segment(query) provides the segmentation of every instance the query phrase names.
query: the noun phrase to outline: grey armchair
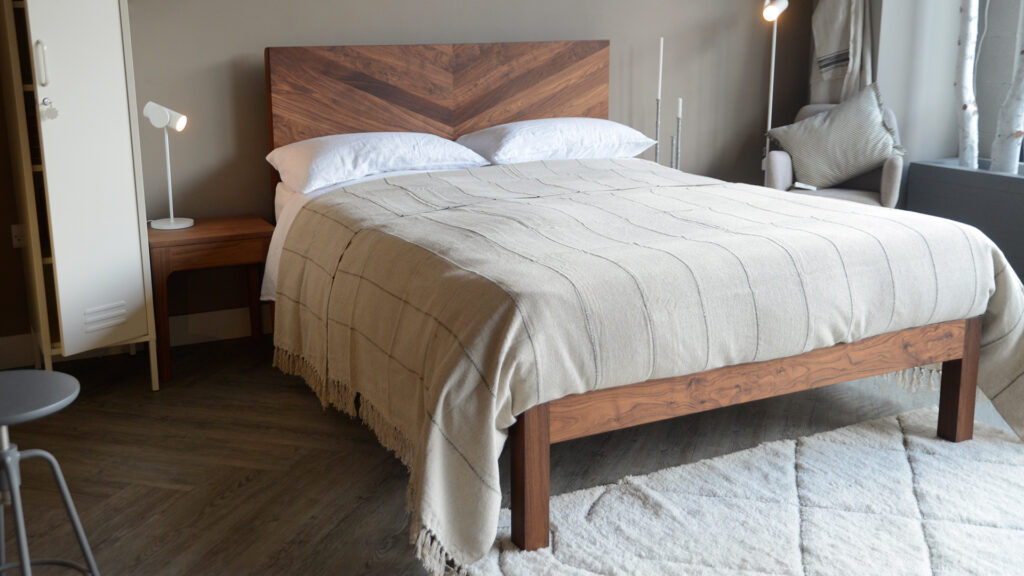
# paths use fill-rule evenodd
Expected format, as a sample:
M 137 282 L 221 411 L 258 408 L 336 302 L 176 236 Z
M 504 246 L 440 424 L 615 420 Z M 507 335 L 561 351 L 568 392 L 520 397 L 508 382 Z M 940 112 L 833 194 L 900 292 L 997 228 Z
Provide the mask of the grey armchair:
M 833 188 L 813 190 L 793 189 L 794 177 L 791 155 L 781 150 L 774 150 L 769 152 L 765 165 L 765 186 L 781 190 L 788 190 L 796 193 L 827 197 L 833 197 L 861 203 L 877 205 L 893 208 L 898 203 L 903 169 L 903 157 L 899 155 L 890 156 L 881 167 L 856 177 Z M 836 105 L 830 104 L 813 104 L 802 107 L 794 118 L 797 122 L 817 114 L 825 112 Z M 897 145 L 900 141 L 896 118 L 890 108 L 884 107 L 884 122 L 893 129 Z

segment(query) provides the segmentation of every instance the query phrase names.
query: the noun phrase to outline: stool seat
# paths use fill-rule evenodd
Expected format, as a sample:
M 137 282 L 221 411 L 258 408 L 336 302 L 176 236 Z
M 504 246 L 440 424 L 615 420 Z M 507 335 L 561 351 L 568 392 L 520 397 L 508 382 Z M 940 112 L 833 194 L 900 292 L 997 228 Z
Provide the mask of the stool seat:
M 79 382 L 72 376 L 59 372 L 36 370 L 12 370 L 0 372 L 0 426 L 11 426 L 38 419 L 57 412 L 70 404 L 77 398 L 80 388 Z

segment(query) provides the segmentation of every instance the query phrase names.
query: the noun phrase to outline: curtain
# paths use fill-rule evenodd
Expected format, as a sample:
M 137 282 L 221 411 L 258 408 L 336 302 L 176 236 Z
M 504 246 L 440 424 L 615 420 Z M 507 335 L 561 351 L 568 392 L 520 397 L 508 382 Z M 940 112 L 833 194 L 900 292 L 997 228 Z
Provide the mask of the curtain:
M 813 14 L 812 23 L 814 49 L 810 85 L 810 103 L 837 103 L 850 97 L 873 82 L 871 17 L 869 0 L 819 0 Z

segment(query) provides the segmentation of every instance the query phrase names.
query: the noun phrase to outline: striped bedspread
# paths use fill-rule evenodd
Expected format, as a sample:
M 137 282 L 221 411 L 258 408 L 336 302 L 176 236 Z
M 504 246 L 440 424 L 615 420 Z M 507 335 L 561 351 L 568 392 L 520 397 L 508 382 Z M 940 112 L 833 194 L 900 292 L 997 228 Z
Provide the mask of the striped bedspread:
M 281 262 L 276 303 L 275 362 L 285 371 L 302 375 L 324 403 L 361 418 L 411 469 L 412 536 L 419 556 L 432 571 L 467 566 L 487 552 L 495 535 L 501 496 L 497 459 L 516 415 L 537 404 L 571 394 L 754 361 L 768 360 L 910 327 L 985 314 L 980 384 L 1018 434 L 1024 431 L 1024 349 L 1022 345 L 1024 298 L 1020 282 L 995 245 L 973 227 L 922 215 L 721 182 L 635 159 L 533 163 L 407 176 L 358 184 L 329 193 L 307 203 L 288 234 Z

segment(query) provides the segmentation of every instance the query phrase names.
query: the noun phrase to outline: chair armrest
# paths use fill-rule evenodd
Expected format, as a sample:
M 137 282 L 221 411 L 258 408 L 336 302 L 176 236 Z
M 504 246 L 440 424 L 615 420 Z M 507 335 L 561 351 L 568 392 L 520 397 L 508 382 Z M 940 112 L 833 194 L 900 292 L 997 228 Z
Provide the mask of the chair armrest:
M 883 165 L 880 186 L 880 196 L 881 204 L 886 207 L 894 208 L 899 200 L 904 160 L 902 155 L 893 155 L 888 158 Z
M 793 184 L 793 177 L 792 158 L 787 152 L 779 150 L 775 150 L 769 152 L 765 162 L 765 186 L 771 188 L 782 190 L 789 190 Z

